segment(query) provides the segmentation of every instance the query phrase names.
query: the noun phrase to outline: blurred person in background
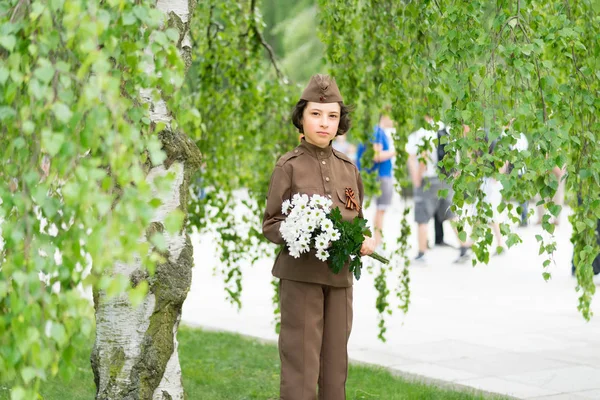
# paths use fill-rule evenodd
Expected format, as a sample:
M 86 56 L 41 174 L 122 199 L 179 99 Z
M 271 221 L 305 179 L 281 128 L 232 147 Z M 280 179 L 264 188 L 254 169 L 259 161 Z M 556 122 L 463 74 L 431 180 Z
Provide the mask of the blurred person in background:
M 380 195 L 376 198 L 376 211 L 374 221 L 374 239 L 379 252 L 381 251 L 384 217 L 386 212 L 391 204 L 394 190 L 393 179 L 393 165 L 392 160 L 396 155 L 391 134 L 393 133 L 394 123 L 390 116 L 390 108 L 386 106 L 380 115 L 378 124 L 375 126 L 371 141 L 374 152 L 373 160 L 375 165 L 367 172 L 377 170 L 377 179 L 380 191 Z M 361 169 L 360 159 L 366 150 L 366 148 L 362 143 L 358 148 L 357 153 L 357 167 Z
M 347 141 L 347 133 L 346 135 L 338 136 L 333 140 L 332 145 L 334 149 L 343 153 L 346 155 L 356 164 L 356 146 L 351 143 Z
M 406 150 L 409 156 L 408 161 L 409 173 L 413 184 L 415 220 L 418 226 L 417 234 L 418 242 L 418 253 L 413 262 L 417 264 L 426 264 L 427 260 L 425 254 L 427 250 L 428 225 L 430 220 L 437 214 L 440 221 L 456 219 L 456 215 L 450 209 L 453 194 L 451 185 L 441 179 L 438 175 L 438 156 L 437 149 L 433 149 L 438 135 L 434 130 L 422 127 L 409 135 L 406 146 Z M 462 263 L 470 260 L 469 246 L 458 238 L 458 231 L 454 229 L 460 244 L 459 256 L 454 263 Z M 428 128 L 433 128 L 433 119 L 425 114 L 424 119 Z M 446 197 L 440 198 L 438 192 L 443 189 L 447 189 Z

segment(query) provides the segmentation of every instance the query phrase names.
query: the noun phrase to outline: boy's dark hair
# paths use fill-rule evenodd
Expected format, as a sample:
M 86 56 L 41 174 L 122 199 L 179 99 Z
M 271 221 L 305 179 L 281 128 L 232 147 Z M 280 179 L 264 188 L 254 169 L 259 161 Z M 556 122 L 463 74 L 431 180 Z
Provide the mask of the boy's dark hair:
M 352 110 L 350 106 L 346 106 L 343 102 L 338 102 L 340 105 L 340 118 L 339 122 L 338 129 L 336 136 L 344 135 L 348 132 L 351 126 L 351 122 L 349 114 Z M 308 102 L 307 100 L 299 100 L 292 110 L 292 120 L 293 124 L 297 127 L 300 133 L 304 133 L 304 131 L 301 123 L 304 110 Z

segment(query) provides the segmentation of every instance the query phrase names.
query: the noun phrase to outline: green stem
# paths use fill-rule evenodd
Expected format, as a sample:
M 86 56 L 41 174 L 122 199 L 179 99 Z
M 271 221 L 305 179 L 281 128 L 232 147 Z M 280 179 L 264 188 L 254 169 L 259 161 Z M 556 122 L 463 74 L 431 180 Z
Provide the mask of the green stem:
M 380 262 L 385 264 L 389 264 L 389 260 L 382 256 L 377 253 L 373 252 L 375 253 L 369 254 L 369 258 L 370 257 Z

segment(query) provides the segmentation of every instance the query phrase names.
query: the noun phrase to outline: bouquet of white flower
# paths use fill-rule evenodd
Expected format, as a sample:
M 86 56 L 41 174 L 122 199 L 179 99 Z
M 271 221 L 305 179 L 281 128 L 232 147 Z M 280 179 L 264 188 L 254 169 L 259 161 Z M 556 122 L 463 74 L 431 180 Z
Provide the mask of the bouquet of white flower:
M 299 258 L 301 254 L 309 252 L 313 247 L 316 251 L 316 257 L 322 261 L 328 261 L 329 267 L 334 273 L 338 273 L 349 260 L 350 271 L 356 278 L 360 278 L 362 264 L 360 257 L 360 250 L 365 236 L 371 236 L 371 232 L 366 226 L 366 220 L 357 216 L 352 222 L 344 221 L 338 208 L 331 210 L 332 201 L 324 196 L 314 195 L 309 198 L 306 194 L 295 194 L 291 201 L 287 200 L 282 203 L 282 213 L 288 217 L 281 223 L 280 230 L 282 236 L 288 247 L 291 256 Z M 368 256 L 386 264 L 390 261 L 375 253 Z

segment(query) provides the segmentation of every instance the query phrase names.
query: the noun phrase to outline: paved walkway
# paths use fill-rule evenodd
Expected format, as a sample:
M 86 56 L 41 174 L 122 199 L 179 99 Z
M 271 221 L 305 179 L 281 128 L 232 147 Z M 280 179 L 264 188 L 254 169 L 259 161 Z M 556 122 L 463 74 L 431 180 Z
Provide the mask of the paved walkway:
M 488 265 L 455 265 L 450 262 L 456 257 L 457 250 L 436 248 L 429 253 L 429 265 L 411 268 L 411 307 L 407 316 L 397 311 L 388 321 L 388 341 L 384 344 L 377 339 L 377 316 L 374 306 L 376 294 L 372 276 L 366 273 L 354 287 L 354 325 L 349 345 L 349 353 L 353 360 L 381 365 L 403 373 L 525 399 L 600 399 L 600 317 L 594 317 L 587 323 L 577 311 L 577 296 L 574 279 L 569 275 L 572 246 L 569 241 L 571 227 L 563 214 L 563 224 L 557 231 L 558 250 L 555 257 L 556 264 L 549 267 L 553 279 L 546 283 L 542 277 L 542 262 L 535 237 L 542 229 L 534 226 L 517 230 L 525 241 L 502 256 L 494 257 Z M 242 307 L 239 312 L 227 303 L 221 277 L 213 275 L 212 269 L 216 262 L 215 244 L 210 237 L 195 235 L 193 239 L 196 263 L 192 287 L 184 306 L 183 319 L 185 324 L 231 331 L 272 340 L 277 338 L 273 328 L 270 276 L 272 259 L 261 259 L 255 267 L 244 269 Z M 395 242 L 394 221 L 398 221 L 401 214 L 401 204 L 396 198 L 393 206 L 386 218 L 386 238 L 391 243 Z M 593 310 L 600 313 L 600 294 L 596 294 L 592 306 Z M 446 227 L 448 242 L 456 242 L 450 230 Z M 372 207 L 365 215 L 373 216 Z

